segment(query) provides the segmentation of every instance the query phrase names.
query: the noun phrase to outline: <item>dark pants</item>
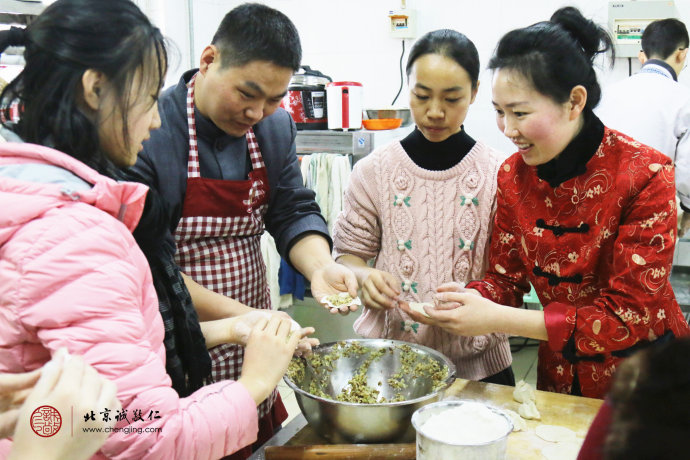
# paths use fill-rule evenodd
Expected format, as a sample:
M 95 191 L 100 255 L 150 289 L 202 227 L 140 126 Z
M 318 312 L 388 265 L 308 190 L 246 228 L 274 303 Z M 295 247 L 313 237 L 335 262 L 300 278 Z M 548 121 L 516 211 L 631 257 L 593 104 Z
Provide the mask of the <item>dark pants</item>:
M 498 384 L 511 386 L 515 386 L 515 377 L 511 366 L 507 367 L 507 368 L 500 372 L 480 380 L 483 381 L 481 382 Z

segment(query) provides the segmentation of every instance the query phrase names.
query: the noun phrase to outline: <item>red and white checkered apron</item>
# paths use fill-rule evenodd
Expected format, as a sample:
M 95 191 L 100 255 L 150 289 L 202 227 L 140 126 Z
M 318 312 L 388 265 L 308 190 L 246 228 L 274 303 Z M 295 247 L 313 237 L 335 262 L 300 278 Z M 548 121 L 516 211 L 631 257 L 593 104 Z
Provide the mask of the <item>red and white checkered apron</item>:
M 188 84 L 187 103 L 187 113 L 190 143 L 189 148 L 187 188 L 183 205 L 182 216 L 174 234 L 177 247 L 176 261 L 183 272 L 204 287 L 255 308 L 271 309 L 271 302 L 265 267 L 260 248 L 260 239 L 264 229 L 264 218 L 268 205 L 269 186 L 266 169 L 253 130 L 249 130 L 246 135 L 252 167 L 248 180 L 235 181 L 201 178 L 194 109 L 194 76 Z M 243 361 L 243 347 L 225 344 L 211 349 L 212 366 L 211 377 L 213 381 L 239 380 Z M 259 419 L 268 413 L 275 400 L 277 392 L 276 390 L 258 407 Z

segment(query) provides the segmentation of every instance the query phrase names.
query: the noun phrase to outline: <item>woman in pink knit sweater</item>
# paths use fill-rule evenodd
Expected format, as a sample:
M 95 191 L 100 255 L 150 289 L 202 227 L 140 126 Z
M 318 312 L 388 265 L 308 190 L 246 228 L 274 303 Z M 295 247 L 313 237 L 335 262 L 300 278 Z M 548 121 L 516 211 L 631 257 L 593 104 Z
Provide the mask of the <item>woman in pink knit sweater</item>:
M 410 53 L 406 67 L 410 92 L 410 104 L 416 128 L 409 136 L 377 150 L 355 165 L 345 197 L 344 209 L 337 219 L 333 234 L 335 256 L 339 262 L 353 269 L 361 286 L 364 311 L 355 324 L 355 331 L 366 337 L 382 337 L 420 343 L 442 352 L 454 362 L 459 377 L 505 384 L 514 384 L 509 343 L 506 335 L 494 334 L 472 337 L 462 337 L 414 321 L 396 305 L 398 301 L 417 302 L 432 302 L 436 288 L 445 283 L 481 278 L 486 271 L 488 243 L 494 215 L 497 171 L 502 159 L 501 155 L 486 145 L 471 138 L 461 126 L 478 91 L 479 57 L 474 44 L 462 33 L 445 29 L 429 32 L 416 42 Z M 373 267 L 366 265 L 369 259 L 376 259 Z

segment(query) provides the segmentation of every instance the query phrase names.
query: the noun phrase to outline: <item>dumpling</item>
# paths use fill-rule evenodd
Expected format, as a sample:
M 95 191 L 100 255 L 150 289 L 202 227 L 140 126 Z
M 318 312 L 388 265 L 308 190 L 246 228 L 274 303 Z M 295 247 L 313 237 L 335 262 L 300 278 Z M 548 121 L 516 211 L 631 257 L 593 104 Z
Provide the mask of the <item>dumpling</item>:
M 526 430 L 527 425 L 524 419 L 516 412 L 512 410 L 506 409 L 500 409 L 509 416 L 513 424 L 513 430 L 514 432 L 518 431 L 522 431 Z
M 535 420 L 540 420 L 541 416 L 534 402 L 534 401 L 529 400 L 524 402 L 519 406 L 518 411 L 519 415 L 526 419 L 530 420 L 534 419 Z
M 425 312 L 424 307 L 424 306 L 428 306 L 432 308 L 434 307 L 431 303 L 425 302 L 420 303 L 418 302 L 409 302 L 410 309 L 423 315 L 428 317 L 429 315 Z
M 518 402 L 523 403 L 527 401 L 536 401 L 536 395 L 534 390 L 532 386 L 528 383 L 521 379 L 516 385 L 513 394 L 513 398 Z

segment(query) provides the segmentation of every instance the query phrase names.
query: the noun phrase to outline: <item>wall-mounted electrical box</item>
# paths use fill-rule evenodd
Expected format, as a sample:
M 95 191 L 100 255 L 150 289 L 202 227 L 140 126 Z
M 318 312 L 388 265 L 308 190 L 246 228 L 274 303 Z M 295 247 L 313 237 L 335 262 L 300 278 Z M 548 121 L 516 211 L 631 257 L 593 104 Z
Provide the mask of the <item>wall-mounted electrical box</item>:
M 392 38 L 399 38 L 403 39 L 408 38 L 416 38 L 416 13 L 414 9 L 403 9 L 389 12 L 390 26 L 390 34 Z
M 637 57 L 641 47 L 641 37 L 647 25 L 655 20 L 670 18 L 678 18 L 678 13 L 674 1 L 668 0 L 661 1 L 610 1 L 608 8 L 609 27 L 615 47 L 616 57 Z

